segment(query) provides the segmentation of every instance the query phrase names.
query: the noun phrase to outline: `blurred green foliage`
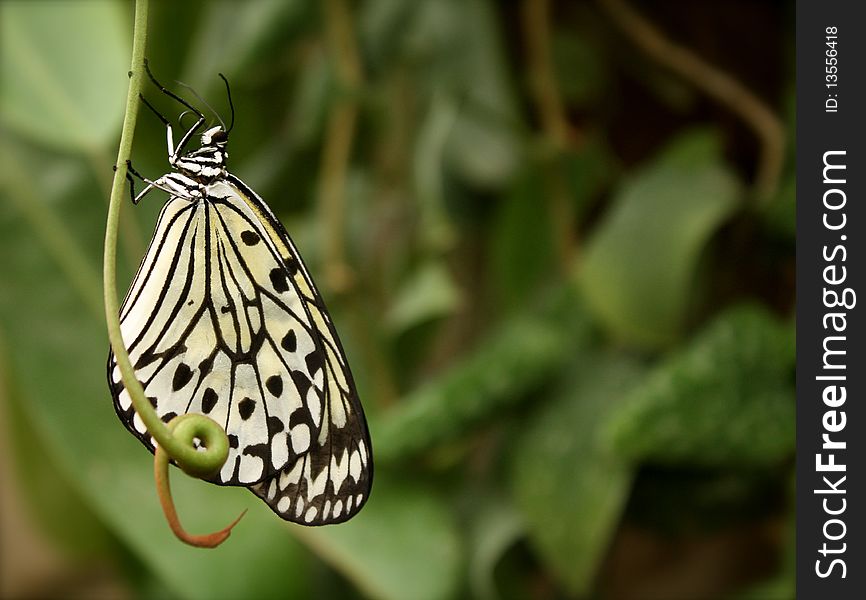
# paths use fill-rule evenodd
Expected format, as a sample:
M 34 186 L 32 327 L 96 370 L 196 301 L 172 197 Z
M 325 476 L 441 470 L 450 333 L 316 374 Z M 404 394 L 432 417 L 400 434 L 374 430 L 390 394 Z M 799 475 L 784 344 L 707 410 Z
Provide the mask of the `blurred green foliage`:
M 138 596 L 184 598 L 453 598 L 666 597 L 793 597 L 793 516 L 794 390 L 793 270 L 794 252 L 793 105 L 788 3 L 739 6 L 765 25 L 755 37 L 777 79 L 753 70 L 747 32 L 736 37 L 747 47 L 729 56 L 719 37 L 750 21 L 719 3 L 669 4 L 648 16 L 692 32 L 681 38 L 750 86 L 788 119 L 789 146 L 777 196 L 759 207 L 749 193 L 757 149 L 746 128 L 641 55 L 592 3 L 555 3 L 543 41 L 550 50 L 549 65 L 570 131 L 564 140 L 549 129 L 532 68 L 533 2 L 372 0 L 366 1 L 251 0 L 247 2 L 157 2 L 152 5 L 148 57 L 161 79 L 189 83 L 224 116 L 228 109 L 217 71 L 231 80 L 238 121 L 232 134 L 231 169 L 261 194 L 286 224 L 320 285 L 342 336 L 371 425 L 377 476 L 368 506 L 346 525 L 317 529 L 284 525 L 246 490 L 219 488 L 174 475 L 179 512 L 191 531 L 214 530 L 245 507 L 251 511 L 225 545 L 210 553 L 181 546 L 164 525 L 151 480 L 151 458 L 116 420 L 105 380 L 106 340 L 99 277 L 106 198 L 125 94 L 132 7 L 109 1 L 0 3 L 0 355 L 6 423 L 23 492 L 40 523 L 72 554 L 114 563 Z M 124 205 L 119 262 L 122 285 L 130 281 L 161 204 L 155 193 L 139 206 Z M 164 129 L 147 111 L 140 111 L 134 154 L 136 169 L 153 177 L 166 171 Z M 338 144 L 349 145 L 346 159 L 335 166 L 323 158 Z M 146 95 L 173 118 L 180 112 L 151 88 Z M 317 201 L 329 183 L 340 192 L 336 207 Z M 724 549 L 725 571 L 707 547 Z M 690 563 L 677 559 L 684 546 L 696 554 Z M 763 548 L 763 562 L 749 560 L 752 547 Z M 722 527 L 740 532 L 734 540 L 719 535 Z

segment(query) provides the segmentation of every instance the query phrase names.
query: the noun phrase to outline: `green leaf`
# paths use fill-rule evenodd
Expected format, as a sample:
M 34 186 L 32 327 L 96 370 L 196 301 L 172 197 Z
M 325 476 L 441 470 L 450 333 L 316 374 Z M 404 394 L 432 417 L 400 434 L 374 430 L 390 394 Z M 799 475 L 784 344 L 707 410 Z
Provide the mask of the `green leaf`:
M 293 142 L 300 147 L 311 146 L 319 142 L 323 134 L 327 111 L 329 106 L 329 94 L 335 84 L 334 79 L 325 51 L 316 51 L 309 54 L 301 65 L 291 102 L 289 113 L 289 120 L 292 124 L 290 135 Z
M 93 150 L 102 146 L 116 134 L 122 119 L 129 61 L 129 28 L 123 5 L 109 0 L 91 0 L 87 2 L 44 1 L 40 2 L 5 2 L 0 5 L 0 115 L 3 123 L 21 134 L 53 147 L 65 150 Z
M 775 197 L 771 198 L 761 208 L 761 216 L 770 229 L 778 235 L 789 240 L 793 243 L 796 237 L 796 108 L 796 91 L 792 88 L 787 91 L 785 99 L 785 112 L 786 140 L 785 164 Z
M 600 560 L 608 547 L 627 496 L 632 476 L 632 468 L 610 451 L 600 433 L 604 424 L 620 407 L 627 391 L 633 386 L 641 371 L 635 364 L 619 358 L 582 355 L 549 403 L 525 424 L 525 433 L 516 441 L 513 486 L 518 506 L 524 514 L 531 542 L 544 561 L 574 594 L 580 595 L 589 592 Z
M 449 3 L 454 16 L 454 32 L 457 36 L 451 48 L 442 50 L 439 57 L 448 56 L 449 75 L 460 82 L 462 108 L 452 129 L 446 148 L 448 163 L 471 183 L 483 187 L 496 187 L 505 183 L 518 168 L 522 150 L 519 134 L 520 123 L 513 91 L 509 85 L 507 68 L 498 33 L 493 8 L 489 0 L 471 0 L 463 3 Z
M 399 333 L 423 322 L 453 313 L 461 302 L 461 293 L 444 264 L 440 261 L 432 260 L 416 269 L 401 287 L 385 317 L 385 321 L 392 333 Z
M 723 149 L 719 135 L 715 130 L 706 128 L 696 128 L 681 134 L 672 142 L 662 148 L 654 162 L 654 166 L 663 166 L 689 168 L 699 165 L 717 163 L 721 158 Z
M 469 562 L 469 581 L 474 597 L 484 600 L 495 600 L 498 596 L 495 575 L 496 568 L 508 549 L 512 547 L 525 533 L 525 525 L 522 517 L 515 507 L 499 498 L 488 497 L 479 502 L 478 513 L 471 532 L 472 547 Z
M 443 164 L 475 187 L 496 188 L 503 186 L 518 169 L 523 156 L 522 123 L 499 33 L 496 13 L 490 0 L 408 2 L 404 0 L 377 0 L 362 4 L 359 20 L 359 35 L 364 54 L 375 74 L 389 66 L 405 69 L 411 78 L 412 88 L 420 91 L 427 102 L 427 121 L 418 140 L 416 154 L 426 155 L 426 159 L 416 159 L 424 165 L 417 184 L 423 195 L 434 170 L 441 171 Z
M 455 124 L 457 113 L 457 108 L 455 100 L 443 93 L 433 94 L 427 115 L 420 127 L 414 153 L 413 162 L 414 181 L 417 198 L 421 243 L 428 252 L 439 254 L 450 249 L 455 241 L 455 231 L 447 213 L 446 205 L 445 180 L 442 164 L 446 142 Z
M 604 140 L 594 133 L 586 138 L 579 151 L 564 153 L 561 158 L 571 196 L 573 197 L 575 213 L 578 221 L 582 221 L 584 216 L 597 199 L 600 191 L 604 189 L 618 172 L 619 166 L 611 150 Z
M 371 69 L 375 72 L 386 67 L 403 53 L 406 49 L 407 40 L 418 37 L 417 25 L 418 21 L 422 22 L 421 30 L 425 24 L 436 26 L 437 19 L 428 17 L 425 11 L 440 9 L 444 3 L 416 2 L 409 2 L 405 0 L 371 0 L 359 5 L 356 28 L 359 43 Z
M 761 216 L 771 231 L 784 238 L 789 239 L 793 243 L 796 237 L 796 172 L 792 171 L 783 177 L 775 197 L 770 200 L 762 211 Z
M 692 279 L 701 253 L 713 233 L 737 209 L 740 191 L 737 179 L 709 152 L 695 152 L 696 138 L 686 137 L 623 188 L 614 200 L 613 206 L 589 243 L 580 277 L 581 286 L 592 311 L 615 336 L 631 344 L 652 348 L 670 343 L 679 333 L 691 294 Z
M 292 527 L 293 531 L 326 561 L 343 573 L 370 597 L 383 600 L 428 600 L 454 598 L 462 571 L 462 549 L 456 525 L 445 504 L 427 489 L 387 477 L 379 472 L 370 497 L 363 511 L 350 521 L 338 527 L 307 528 L 298 526 Z
M 8 442 L 14 464 L 14 473 L 25 496 L 28 513 L 35 516 L 40 526 L 64 547 L 68 553 L 74 556 L 108 553 L 117 550 L 109 533 L 78 492 L 41 443 L 24 410 L 28 399 L 22 396 L 18 387 L 8 375 L 8 348 L 0 335 L 0 412 L 4 422 L 0 432 Z
M 761 583 L 740 594 L 734 596 L 734 600 L 794 600 L 796 597 L 796 584 L 795 573 L 791 572 L 784 572 L 775 576 L 771 579 Z
M 545 184 L 537 170 L 529 170 L 517 178 L 502 202 L 492 228 L 491 243 L 492 276 L 497 310 L 506 313 L 525 305 L 537 292 L 544 280 L 554 272 L 556 255 L 552 234 L 553 229 L 548 208 L 538 201 L 537 191 Z
M 255 68 L 254 61 L 268 45 L 278 40 L 292 39 L 297 34 L 304 23 L 311 21 L 312 4 L 306 0 L 259 0 L 255 2 L 217 2 L 200 5 L 200 20 L 191 41 L 182 80 L 202 90 L 220 82 L 215 77 L 218 72 L 237 73 L 246 68 Z
M 589 332 L 583 309 L 570 288 L 558 290 L 558 294 L 544 310 L 513 317 L 469 355 L 444 374 L 413 392 L 378 422 L 371 423 L 377 459 L 381 463 L 408 459 L 417 453 L 445 440 L 452 439 L 486 418 L 490 419 L 523 397 L 527 391 L 543 382 L 563 364 L 571 352 L 587 343 Z
M 570 28 L 566 30 L 560 28 L 553 31 L 551 48 L 557 81 L 564 99 L 568 104 L 583 108 L 605 101 L 605 96 L 610 88 L 611 71 L 605 59 L 601 45 L 593 44 L 585 32 L 577 32 Z
M 608 433 L 617 451 L 631 460 L 668 464 L 710 466 L 733 465 L 771 465 L 792 455 L 795 441 L 795 408 L 792 375 L 794 364 L 794 336 L 790 326 L 781 323 L 763 308 L 748 305 L 729 310 L 718 317 L 687 345 L 654 370 L 643 385 L 633 393 L 628 405 L 610 424 Z

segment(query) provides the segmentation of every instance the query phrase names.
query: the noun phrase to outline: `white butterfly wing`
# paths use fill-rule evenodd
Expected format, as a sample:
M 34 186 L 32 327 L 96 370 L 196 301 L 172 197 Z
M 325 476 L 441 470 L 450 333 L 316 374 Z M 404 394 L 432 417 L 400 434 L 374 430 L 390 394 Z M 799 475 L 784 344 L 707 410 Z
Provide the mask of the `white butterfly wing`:
M 187 412 L 206 414 L 225 427 L 231 447 L 227 462 L 214 481 L 221 484 L 248 485 L 282 518 L 308 525 L 342 522 L 354 515 L 367 500 L 372 481 L 372 458 L 368 429 L 351 374 L 333 324 L 309 274 L 289 236 L 265 203 L 240 180 L 231 175 L 208 186 L 208 202 L 192 202 L 174 197 L 164 206 L 152 241 L 121 310 L 121 328 L 136 374 L 158 414 L 165 420 Z M 112 354 L 109 358 L 109 376 L 117 412 L 128 428 L 152 451 L 153 442 L 132 407 Z
M 154 237 L 121 310 L 121 329 L 136 375 L 159 416 L 167 421 L 179 414 L 196 413 L 209 415 L 226 429 L 230 443 L 229 458 L 214 481 L 221 484 L 250 485 L 275 474 L 309 450 L 321 427 L 325 379 L 322 346 L 279 254 L 258 220 L 243 221 L 237 214 L 211 202 L 191 202 L 177 197 L 170 199 L 162 210 Z M 109 358 L 109 375 L 117 412 L 129 429 L 152 451 L 154 443 L 132 407 L 128 392 L 123 388 L 113 354 Z

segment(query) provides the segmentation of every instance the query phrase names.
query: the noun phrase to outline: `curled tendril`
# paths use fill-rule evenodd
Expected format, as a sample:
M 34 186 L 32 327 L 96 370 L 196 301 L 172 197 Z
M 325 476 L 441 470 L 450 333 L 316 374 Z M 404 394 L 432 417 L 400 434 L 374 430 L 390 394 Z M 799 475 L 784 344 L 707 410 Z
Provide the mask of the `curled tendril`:
M 167 483 L 167 461 L 172 458 L 188 475 L 205 478 L 218 472 L 228 456 L 228 441 L 225 431 L 213 420 L 202 415 L 187 415 L 175 425 L 174 431 L 163 423 L 145 396 L 141 383 L 137 380 L 122 338 L 119 319 L 119 304 L 116 287 L 116 249 L 119 215 L 139 104 L 139 96 L 142 86 L 147 27 L 148 0 L 136 0 L 130 82 L 120 143 L 110 197 L 105 237 L 103 274 L 105 314 L 109 337 L 123 383 L 131 398 L 133 406 L 159 447 L 156 462 L 163 461 L 165 497 L 161 492 L 160 498 L 173 530 L 178 533 L 175 524 L 179 527 Z M 220 541 L 226 538 L 231 527 L 213 535 L 224 534 Z M 179 538 L 189 543 L 197 536 L 185 537 L 178 534 Z M 171 523 L 170 513 L 174 515 L 175 523 Z M 157 473 L 157 486 L 161 476 Z M 198 448 L 193 441 L 199 441 Z
M 196 459 L 183 461 L 169 451 L 169 456 L 177 462 L 181 469 L 188 474 L 195 477 L 207 477 L 215 474 L 223 465 L 228 457 L 229 443 L 227 436 L 223 428 L 212 419 L 203 415 L 195 414 L 186 414 L 173 418 L 168 427 L 174 440 L 179 440 L 184 452 L 192 448 Z
M 159 445 L 156 450 L 154 461 L 154 473 L 159 499 L 167 520 L 174 534 L 181 540 L 190 545 L 205 548 L 212 548 L 217 546 L 228 538 L 232 529 L 240 520 L 247 511 L 243 511 L 233 522 L 223 529 L 213 533 L 202 535 L 196 535 L 186 532 L 180 522 L 172 498 L 169 480 L 169 456 Z M 179 439 L 192 444 L 194 439 L 200 439 L 201 433 L 208 433 L 211 429 L 201 427 L 202 419 L 209 419 L 200 415 L 187 414 L 178 416 L 171 420 L 168 425 L 168 429 Z M 227 456 L 228 445 L 226 440 L 225 450 Z M 222 439 L 226 437 L 223 431 Z M 203 446 L 207 442 L 201 441 Z

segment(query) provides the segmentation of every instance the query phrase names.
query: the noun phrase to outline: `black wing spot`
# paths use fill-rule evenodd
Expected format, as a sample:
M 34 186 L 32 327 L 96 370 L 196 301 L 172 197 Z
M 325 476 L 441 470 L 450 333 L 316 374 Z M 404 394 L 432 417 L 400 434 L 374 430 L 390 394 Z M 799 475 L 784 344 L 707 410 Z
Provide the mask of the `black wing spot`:
M 284 424 L 282 420 L 277 417 L 273 416 L 269 416 L 267 422 L 269 438 L 273 438 L 277 434 L 284 430 Z
M 189 300 L 187 303 L 188 306 L 192 306 L 194 303 L 194 301 L 193 300 Z
M 282 378 L 278 375 L 272 375 L 266 380 L 265 384 L 267 388 L 275 397 L 279 397 L 283 391 L 283 383 Z
M 290 330 L 283 338 L 281 342 L 281 347 L 288 352 L 295 352 L 297 348 L 297 338 L 296 334 L 294 330 Z
M 306 356 L 305 361 L 308 369 L 311 374 L 314 375 L 323 367 L 323 353 L 318 350 L 314 350 Z
M 212 370 L 213 366 L 213 358 L 206 358 L 200 363 L 198 367 L 202 377 L 208 374 Z
M 253 413 L 255 409 L 256 402 L 250 398 L 247 397 L 240 401 L 238 405 L 239 414 L 243 420 L 247 420 Z
M 158 398 L 150 396 L 152 397 L 147 397 L 147 399 L 155 410 L 157 407 L 157 399 Z
M 221 307 L 221 313 L 224 314 L 229 313 L 231 310 L 230 306 L 226 305 L 226 306 Z
M 273 268 L 269 274 L 270 280 L 275 290 L 280 293 L 288 291 L 289 287 L 285 271 L 279 268 Z
M 239 444 L 238 436 L 233 434 L 230 434 L 227 436 L 228 438 L 230 448 L 232 448 L 237 449 Z
M 183 388 L 192 378 L 193 373 L 189 366 L 184 363 L 180 363 L 175 371 L 172 382 L 172 387 L 173 391 L 177 391 Z
M 177 416 L 177 413 L 173 412 L 169 412 L 162 416 L 161 418 L 163 422 L 167 423 Z
M 202 399 L 202 409 L 205 414 L 209 414 L 215 406 L 218 400 L 218 394 L 211 388 L 207 388 L 204 393 Z
M 244 243 L 248 246 L 253 246 L 257 244 L 260 240 L 260 236 L 255 232 L 250 230 L 246 230 L 241 233 L 241 238 Z
M 297 262 L 294 257 L 290 256 L 285 256 L 287 257 L 283 257 L 285 265 L 291 277 L 295 277 L 298 271 L 298 266 Z

